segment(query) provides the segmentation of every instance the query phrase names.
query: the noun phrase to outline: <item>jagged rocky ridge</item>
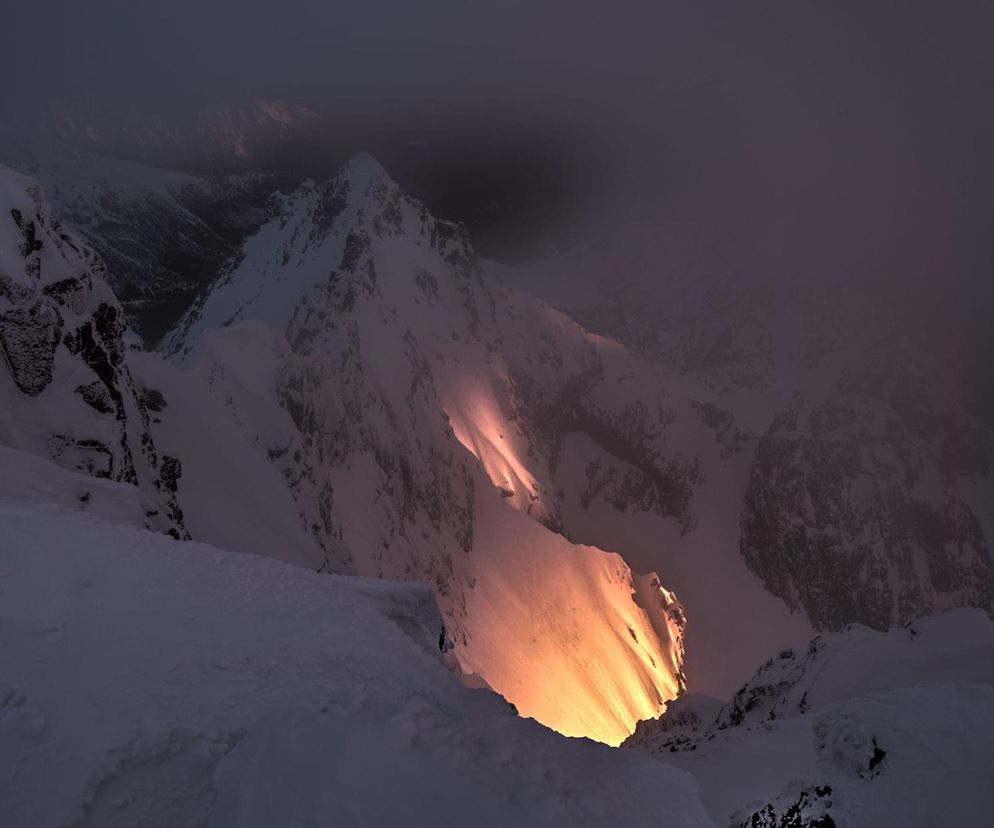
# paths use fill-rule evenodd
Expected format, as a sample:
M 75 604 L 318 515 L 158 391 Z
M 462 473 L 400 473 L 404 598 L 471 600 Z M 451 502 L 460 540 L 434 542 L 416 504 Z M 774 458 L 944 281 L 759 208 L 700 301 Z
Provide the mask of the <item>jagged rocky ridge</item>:
M 129 371 L 125 340 L 126 328 L 121 309 L 106 282 L 105 266 L 91 247 L 61 225 L 36 182 L 0 166 L 0 346 L 5 370 L 0 371 L 0 444 L 47 457 L 67 469 L 95 477 L 135 485 L 146 495 L 145 524 L 181 537 L 186 535 L 181 512 L 175 496 L 181 467 L 178 458 L 159 455 L 153 439 L 143 393 Z M 84 507 L 91 493 L 81 489 L 79 498 Z

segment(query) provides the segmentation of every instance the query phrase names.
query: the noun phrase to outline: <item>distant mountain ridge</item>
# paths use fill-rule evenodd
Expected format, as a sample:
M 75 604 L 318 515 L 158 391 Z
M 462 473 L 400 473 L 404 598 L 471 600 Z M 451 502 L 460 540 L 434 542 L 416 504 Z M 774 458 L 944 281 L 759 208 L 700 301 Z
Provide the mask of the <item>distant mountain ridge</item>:
M 87 106 L 84 102 L 54 102 L 39 110 L 19 114 L 14 121 L 19 131 L 51 139 L 77 150 L 154 167 L 181 170 L 191 174 L 216 175 L 272 168 L 280 156 L 299 151 L 321 125 L 323 118 L 306 106 L 286 101 L 258 97 L 207 104 L 178 111 L 137 107 L 104 109 Z
M 265 220 L 268 198 L 278 182 L 270 176 L 257 173 L 208 176 L 178 172 L 102 155 L 51 138 L 37 139 L 9 130 L 0 132 L 0 161 L 37 178 L 60 217 L 95 248 L 107 266 L 107 278 L 120 300 L 129 322 L 152 347 L 213 278 L 223 263 L 236 253 L 242 241 Z

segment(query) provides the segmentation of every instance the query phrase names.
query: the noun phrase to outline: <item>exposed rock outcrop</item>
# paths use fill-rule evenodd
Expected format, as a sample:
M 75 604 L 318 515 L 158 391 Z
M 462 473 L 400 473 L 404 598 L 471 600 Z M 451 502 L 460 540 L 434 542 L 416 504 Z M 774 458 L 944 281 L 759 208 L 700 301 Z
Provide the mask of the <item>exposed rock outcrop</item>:
M 147 525 L 186 537 L 174 479 L 170 489 L 163 477 L 163 466 L 150 431 L 147 412 L 129 371 L 124 343 L 125 326 L 119 306 L 106 281 L 106 270 L 100 258 L 84 241 L 65 228 L 48 204 L 37 182 L 0 167 L 0 346 L 6 371 L 0 371 L 0 398 L 4 404 L 0 424 L 0 441 L 9 446 L 42 455 L 71 470 L 137 486 L 148 496 Z

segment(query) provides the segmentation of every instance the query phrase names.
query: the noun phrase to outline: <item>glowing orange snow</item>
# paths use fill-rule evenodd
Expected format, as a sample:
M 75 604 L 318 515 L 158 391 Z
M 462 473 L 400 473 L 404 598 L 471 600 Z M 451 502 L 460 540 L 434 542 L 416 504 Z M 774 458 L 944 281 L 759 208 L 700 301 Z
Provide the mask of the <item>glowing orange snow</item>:
M 527 511 L 539 494 L 539 484 L 518 455 L 524 453 L 523 440 L 504 415 L 492 388 L 485 380 L 481 379 L 460 391 L 458 405 L 445 405 L 454 434 L 461 444 L 477 457 L 494 486 L 517 507 Z
M 475 546 L 464 562 L 474 586 L 466 594 L 468 646 L 456 649 L 463 670 L 480 675 L 524 714 L 568 736 L 584 736 L 616 746 L 631 733 L 639 719 L 659 717 L 667 701 L 678 695 L 682 646 L 680 625 L 664 609 L 671 598 L 653 577 L 634 577 L 620 556 L 591 547 L 571 544 L 490 492 L 481 492 L 477 499 Z
M 466 594 L 468 645 L 456 649 L 462 670 L 478 675 L 517 707 L 518 712 L 568 736 L 584 736 L 616 746 L 627 737 L 640 719 L 659 717 L 667 701 L 679 695 L 682 654 L 681 612 L 674 596 L 661 587 L 656 576 L 634 576 L 619 555 L 567 541 L 525 514 L 539 500 L 540 485 L 521 459 L 524 441 L 505 416 L 491 384 L 481 377 L 463 386 L 457 405 L 445 406 L 456 438 L 476 457 L 501 497 L 491 491 L 478 491 L 474 549 L 461 564 L 473 586 Z

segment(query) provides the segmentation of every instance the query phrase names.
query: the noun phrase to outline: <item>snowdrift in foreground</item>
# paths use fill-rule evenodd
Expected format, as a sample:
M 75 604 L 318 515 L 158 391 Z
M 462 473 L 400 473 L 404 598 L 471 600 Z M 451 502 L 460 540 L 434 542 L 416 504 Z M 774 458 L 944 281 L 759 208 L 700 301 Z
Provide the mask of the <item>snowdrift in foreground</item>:
M 426 586 L 320 575 L 256 556 L 223 552 L 52 506 L 0 499 L 0 654 L 0 809 L 6 826 L 250 826 L 340 824 L 521 825 L 649 825 L 710 826 L 691 777 L 634 753 L 620 753 L 586 740 L 568 740 L 513 714 L 507 704 L 489 692 L 467 690 L 439 663 L 440 618 Z
M 676 702 L 659 722 L 643 722 L 626 744 L 650 750 L 662 761 L 691 771 L 699 780 L 707 806 L 717 823 L 761 827 L 834 828 L 884 825 L 919 826 L 989 824 L 994 817 L 994 770 L 990 763 L 994 732 L 994 624 L 981 610 L 961 609 L 882 633 L 854 624 L 841 633 L 817 637 L 805 651 L 785 651 L 767 662 L 723 708 L 704 698 L 689 696 Z

